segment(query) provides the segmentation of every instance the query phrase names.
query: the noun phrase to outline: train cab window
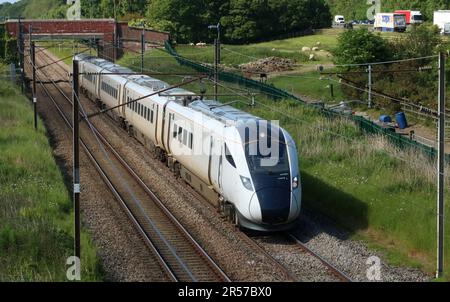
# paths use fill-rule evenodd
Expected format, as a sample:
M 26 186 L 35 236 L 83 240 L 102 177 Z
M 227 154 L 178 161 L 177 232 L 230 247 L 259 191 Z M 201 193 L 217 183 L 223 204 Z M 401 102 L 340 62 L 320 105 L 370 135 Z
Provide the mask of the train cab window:
M 225 156 L 228 162 L 235 168 L 236 168 L 236 165 L 234 160 L 226 144 L 225 145 Z

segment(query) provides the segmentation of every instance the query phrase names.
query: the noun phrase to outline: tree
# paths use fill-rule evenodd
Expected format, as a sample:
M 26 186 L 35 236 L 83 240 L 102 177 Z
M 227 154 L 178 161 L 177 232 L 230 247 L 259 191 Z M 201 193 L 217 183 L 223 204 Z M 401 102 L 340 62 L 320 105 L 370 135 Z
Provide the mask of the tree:
M 201 0 L 192 0 L 188 1 L 180 0 L 152 0 L 147 9 L 147 16 L 149 24 L 153 27 L 166 31 L 170 31 L 177 41 L 185 43 L 199 41 L 208 36 L 208 23 L 206 23 L 203 17 L 206 13 L 206 8 L 205 1 Z
M 338 36 L 338 46 L 334 51 L 335 63 L 339 65 L 348 64 L 358 64 L 391 60 L 392 54 L 390 47 L 387 41 L 378 34 L 371 33 L 366 29 L 360 29 L 356 30 L 348 30 Z
M 328 27 L 331 22 L 331 16 L 328 5 L 322 0 L 231 0 L 228 13 L 221 18 L 222 23 L 225 29 L 225 37 L 229 42 L 240 43 L 248 43 L 262 39 L 273 38 L 279 35 L 289 33 L 302 31 L 307 29 Z

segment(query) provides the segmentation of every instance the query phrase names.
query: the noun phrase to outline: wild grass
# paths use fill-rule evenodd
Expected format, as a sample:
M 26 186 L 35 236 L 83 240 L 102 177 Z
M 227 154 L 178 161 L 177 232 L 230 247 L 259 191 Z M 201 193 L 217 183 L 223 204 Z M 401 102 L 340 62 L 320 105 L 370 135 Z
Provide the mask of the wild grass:
M 0 85 L 0 237 L 0 281 L 66 281 L 66 259 L 73 254 L 73 211 L 69 193 L 64 183 L 63 176 L 55 161 L 43 124 L 39 120 L 39 129 L 36 133 L 33 126 L 33 117 L 32 108 L 27 100 L 10 84 L 3 81 Z M 82 233 L 82 277 L 84 281 L 98 281 L 103 278 L 95 249 L 87 232 Z

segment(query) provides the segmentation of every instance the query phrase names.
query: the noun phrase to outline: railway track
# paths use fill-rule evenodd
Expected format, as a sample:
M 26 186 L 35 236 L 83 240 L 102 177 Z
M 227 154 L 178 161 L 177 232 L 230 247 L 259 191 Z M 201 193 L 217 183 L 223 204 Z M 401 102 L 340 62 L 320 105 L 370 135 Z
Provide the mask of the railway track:
M 295 281 L 308 282 L 324 282 L 352 282 L 351 278 L 319 254 L 311 249 L 304 243 L 294 235 L 288 232 L 283 233 L 274 234 L 266 235 L 268 234 L 250 233 L 247 235 L 248 240 L 252 241 L 268 254 L 276 258 L 279 263 L 288 270 L 290 275 Z
M 309 254 L 320 261 L 327 269 L 341 281 L 344 282 L 352 282 L 352 279 L 349 277 L 330 262 L 316 252 L 311 249 L 304 243 L 294 235 L 289 233 L 286 235 L 292 240 L 293 240 L 296 245 L 305 252 Z
M 87 155 L 136 228 L 142 236 L 167 276 L 169 280 L 186 282 L 195 281 L 231 281 L 215 262 L 202 248 L 189 233 L 170 212 L 161 201 L 145 184 L 102 134 L 90 122 L 83 122 L 80 126 L 82 133 L 81 144 Z M 72 101 L 63 90 L 43 69 L 38 71 L 40 80 L 49 84 L 53 89 L 47 88 L 45 84 L 40 84 L 43 90 L 57 109 L 67 126 L 71 129 L 70 114 L 72 106 Z M 51 59 L 45 52 L 40 52 L 37 60 L 43 65 L 49 64 Z M 54 93 L 58 93 L 61 97 L 55 97 Z M 71 90 L 70 83 L 65 83 Z M 67 74 L 59 73 L 59 77 Z M 64 102 L 57 102 L 62 98 Z

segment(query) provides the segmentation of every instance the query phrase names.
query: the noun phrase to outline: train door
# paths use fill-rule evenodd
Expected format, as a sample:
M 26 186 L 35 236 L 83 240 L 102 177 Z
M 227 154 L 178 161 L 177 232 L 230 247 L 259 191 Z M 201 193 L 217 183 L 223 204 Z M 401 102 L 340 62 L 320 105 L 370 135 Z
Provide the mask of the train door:
M 238 189 L 240 185 L 238 182 L 239 177 L 236 170 L 236 163 L 234 158 L 230 151 L 228 144 L 223 141 L 222 146 L 223 150 L 222 155 L 221 178 L 221 182 L 222 190 L 228 193 L 224 197 L 228 200 L 237 200 L 234 195 L 238 193 Z
M 124 85 L 119 85 L 118 91 L 119 89 L 118 98 L 118 104 L 122 106 L 120 107 L 119 108 L 119 116 L 125 118 L 125 107 L 127 106 L 123 106 L 125 103 L 126 102 L 125 91 L 126 90 Z
M 210 169 L 209 173 L 211 181 L 215 188 L 215 189 L 219 191 L 219 193 L 222 193 L 222 164 L 223 166 L 222 159 L 222 152 L 223 154 L 222 145 L 223 145 L 220 139 L 221 138 L 217 138 L 211 137 L 212 141 L 211 156 L 211 162 Z

